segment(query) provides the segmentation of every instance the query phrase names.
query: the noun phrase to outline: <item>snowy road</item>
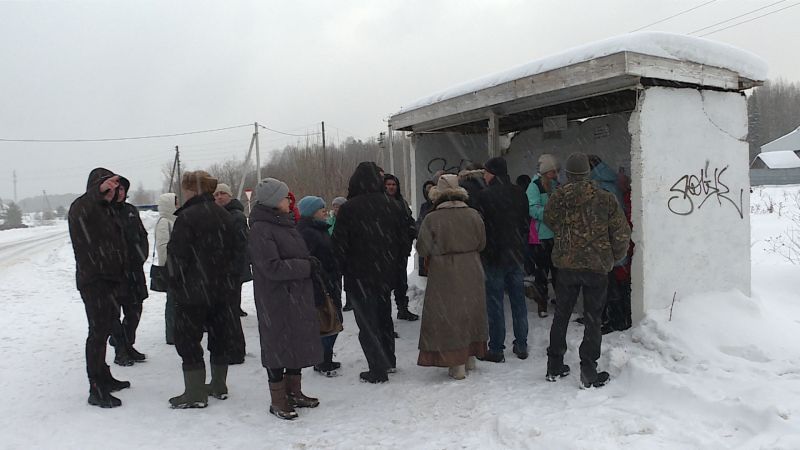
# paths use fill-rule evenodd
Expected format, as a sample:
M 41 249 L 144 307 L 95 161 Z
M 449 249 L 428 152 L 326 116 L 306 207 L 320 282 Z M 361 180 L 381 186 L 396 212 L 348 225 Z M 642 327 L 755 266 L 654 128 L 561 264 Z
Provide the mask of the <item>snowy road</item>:
M 87 328 L 83 306 L 74 284 L 74 260 L 64 224 L 0 235 L 0 399 L 0 448 L 98 449 L 103 448 L 431 448 L 534 448 L 538 449 L 697 448 L 800 448 L 800 345 L 795 338 L 800 330 L 800 306 L 796 291 L 798 268 L 765 251 L 760 243 L 753 247 L 753 295 L 750 299 L 733 292 L 678 299 L 671 322 L 666 311 L 656 311 L 630 331 L 605 336 L 600 366 L 612 374 L 612 383 L 600 390 L 578 390 L 578 350 L 582 327 L 571 324 L 566 359 L 573 369 L 572 376 L 553 384 L 544 380 L 549 320 L 529 315 L 531 357 L 523 362 L 507 351 L 505 364 L 483 363 L 461 383 L 448 379 L 445 371 L 415 365 L 419 323 L 397 322 L 398 372 L 384 385 L 359 384 L 356 376 L 367 367 L 358 342 L 352 313 L 345 313 L 345 328 L 336 345 L 336 359 L 343 363 L 343 375 L 329 380 L 305 370 L 305 391 L 322 399 L 320 408 L 300 411 L 299 421 L 282 422 L 269 415 L 266 372 L 261 366 L 251 283 L 244 286 L 244 307 L 251 315 L 243 319 L 248 352 L 245 364 L 231 367 L 229 378 L 230 398 L 224 402 L 213 400 L 205 410 L 177 411 L 167 408 L 167 398 L 182 391 L 180 360 L 173 347 L 164 344 L 163 323 L 164 294 L 154 293 L 146 300 L 136 348 L 147 354 L 148 362 L 125 368 L 111 365 L 116 377 L 132 381 L 132 388 L 118 393 L 124 406 L 110 411 L 86 406 L 87 389 L 83 351 Z M 754 243 L 787 226 L 786 218 L 763 214 L 752 217 Z M 421 309 L 419 290 L 413 289 L 412 309 Z M 145 216 L 145 226 L 152 229 L 152 217 Z

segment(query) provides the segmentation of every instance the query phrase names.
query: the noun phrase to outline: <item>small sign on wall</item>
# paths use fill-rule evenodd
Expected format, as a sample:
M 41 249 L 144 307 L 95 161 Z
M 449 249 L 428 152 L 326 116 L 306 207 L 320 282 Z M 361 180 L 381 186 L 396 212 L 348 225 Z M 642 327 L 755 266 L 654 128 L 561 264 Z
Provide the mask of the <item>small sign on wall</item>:
M 560 115 L 556 116 L 551 116 L 543 118 L 542 128 L 544 133 L 548 133 L 567 130 L 567 115 Z

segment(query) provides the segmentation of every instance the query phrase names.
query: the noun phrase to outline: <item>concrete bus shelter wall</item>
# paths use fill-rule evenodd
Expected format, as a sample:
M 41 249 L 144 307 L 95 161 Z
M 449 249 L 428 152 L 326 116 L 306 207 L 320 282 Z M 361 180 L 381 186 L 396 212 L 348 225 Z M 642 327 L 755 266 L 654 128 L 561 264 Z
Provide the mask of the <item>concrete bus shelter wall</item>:
M 723 291 L 737 289 L 746 295 L 750 295 L 750 248 L 749 187 L 746 101 L 743 94 L 704 90 L 651 87 L 643 92 L 630 121 L 630 132 L 632 139 L 632 203 L 633 239 L 636 244 L 632 276 L 634 320 L 641 319 L 644 311 L 670 307 L 673 298 L 706 291 Z

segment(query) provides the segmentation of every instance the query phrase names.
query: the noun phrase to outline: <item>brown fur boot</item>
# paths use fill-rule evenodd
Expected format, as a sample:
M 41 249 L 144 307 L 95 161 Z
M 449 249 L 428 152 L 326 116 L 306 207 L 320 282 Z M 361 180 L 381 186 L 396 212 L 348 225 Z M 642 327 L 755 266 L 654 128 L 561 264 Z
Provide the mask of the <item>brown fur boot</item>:
M 270 382 L 269 385 L 271 400 L 271 404 L 269 409 L 270 413 L 281 419 L 292 420 L 298 417 L 298 416 L 293 407 L 289 404 L 286 391 L 286 377 L 282 381 L 275 383 Z
M 308 397 L 301 392 L 301 379 L 302 375 L 287 375 L 285 377 L 287 385 L 287 395 L 290 406 L 301 408 L 307 407 L 310 408 L 314 408 L 318 406 L 320 402 L 317 398 Z

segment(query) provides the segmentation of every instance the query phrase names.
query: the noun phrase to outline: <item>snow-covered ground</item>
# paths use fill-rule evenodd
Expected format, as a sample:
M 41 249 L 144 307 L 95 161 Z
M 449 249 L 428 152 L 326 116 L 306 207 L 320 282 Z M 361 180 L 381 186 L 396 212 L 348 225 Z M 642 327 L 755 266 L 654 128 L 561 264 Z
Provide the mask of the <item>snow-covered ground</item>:
M 200 410 L 170 410 L 166 399 L 183 391 L 180 360 L 173 347 L 164 344 L 164 294 L 154 293 L 146 301 L 136 347 L 148 355 L 147 362 L 124 368 L 111 364 L 115 377 L 132 381 L 132 388 L 118 393 L 124 405 L 110 411 L 88 406 L 84 362 L 85 318 L 82 303 L 74 285 L 74 260 L 63 220 L 49 227 L 0 232 L 0 380 L 0 447 L 5 448 L 416 448 L 539 448 L 543 449 L 690 448 L 800 448 L 800 301 L 796 292 L 800 268 L 772 252 L 769 238 L 790 230 L 800 187 L 757 188 L 752 195 L 752 249 L 753 295 L 749 298 L 731 291 L 677 299 L 669 321 L 670 310 L 654 311 L 632 330 L 605 336 L 600 366 L 612 374 L 612 382 L 602 389 L 578 390 L 578 355 L 582 326 L 571 324 L 566 362 L 574 368 L 572 376 L 553 384 L 544 380 L 547 339 L 550 320 L 529 315 L 531 357 L 523 362 L 508 351 L 505 364 L 480 363 L 465 381 L 453 382 L 444 370 L 415 366 L 419 323 L 397 322 L 398 372 L 384 385 L 361 384 L 356 377 L 367 367 L 358 343 L 352 313 L 345 313 L 345 330 L 337 342 L 337 359 L 343 363 L 342 377 L 327 379 L 305 370 L 305 391 L 322 399 L 320 408 L 300 411 L 300 418 L 292 423 L 269 416 L 266 371 L 260 366 L 257 327 L 250 283 L 244 287 L 244 306 L 251 314 L 243 320 L 249 353 L 244 365 L 231 367 L 229 377 L 230 398 Z M 421 309 L 421 291 L 414 287 L 413 309 Z M 145 225 L 152 230 L 154 215 L 144 213 Z

